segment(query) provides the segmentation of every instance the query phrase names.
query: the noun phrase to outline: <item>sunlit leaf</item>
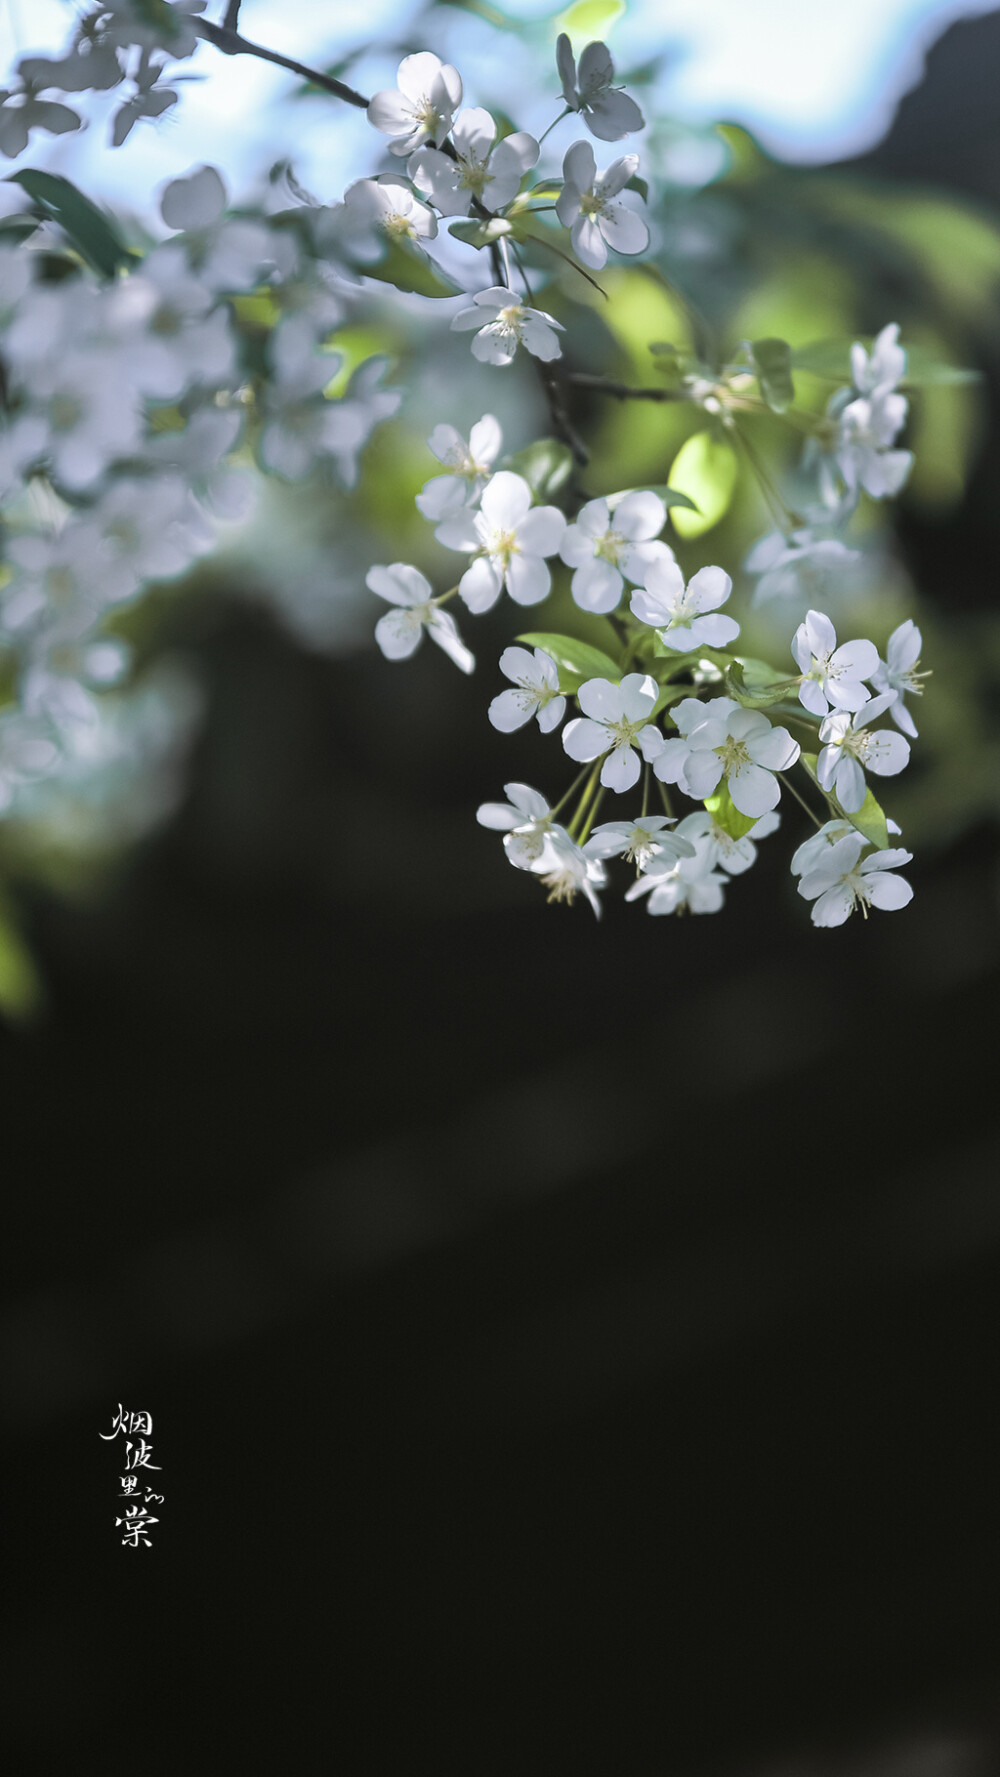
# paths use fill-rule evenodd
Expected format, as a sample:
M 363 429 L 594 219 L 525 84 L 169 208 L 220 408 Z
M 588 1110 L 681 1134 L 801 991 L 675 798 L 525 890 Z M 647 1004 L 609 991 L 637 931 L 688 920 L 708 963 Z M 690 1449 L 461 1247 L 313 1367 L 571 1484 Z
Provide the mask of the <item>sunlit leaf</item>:
M 366 276 L 391 284 L 402 292 L 414 293 L 433 298 L 447 298 L 460 293 L 460 287 L 455 283 L 418 248 L 404 245 L 398 240 L 389 241 L 382 259 L 377 262 L 356 263 L 356 270 Z
M 724 784 L 720 792 L 705 800 L 704 806 L 721 828 L 734 839 L 740 839 L 750 832 L 759 817 L 755 816 L 749 817 L 741 813 L 733 804 L 727 784 Z
M 794 693 L 799 681 L 794 679 L 748 684 L 745 678 L 745 670 L 742 662 L 736 661 L 726 668 L 724 683 L 725 694 L 733 698 L 745 708 L 764 709 L 785 699 Z
M 567 695 L 574 693 L 584 681 L 595 677 L 608 679 L 617 684 L 622 673 L 619 665 L 601 650 L 572 637 L 544 632 L 532 632 L 516 636 L 516 640 L 528 646 L 541 648 L 553 658 L 559 668 L 560 690 Z
M 752 342 L 751 353 L 762 396 L 772 410 L 782 414 L 794 400 L 794 391 L 791 350 L 786 340 L 775 338 L 764 338 Z
M 33 960 L 7 908 L 0 904 L 0 1013 L 15 1022 L 29 1017 L 40 1008 L 42 997 L 42 988 Z
M 819 341 L 791 351 L 792 366 L 829 381 L 841 384 L 851 384 L 850 346 L 858 340 L 869 352 L 874 344 L 871 335 Z M 980 380 L 980 373 L 974 369 L 945 364 L 938 361 L 924 348 L 918 345 L 908 346 L 903 340 L 907 356 L 907 370 L 901 386 L 918 387 L 975 383 Z
M 527 481 L 538 503 L 547 503 L 569 479 L 573 468 L 573 456 L 568 446 L 554 438 L 543 438 L 513 454 L 509 461 L 509 467 Z
M 681 506 L 672 512 L 672 521 L 679 535 L 686 539 L 698 538 L 719 522 L 728 510 L 736 485 L 738 466 L 735 451 L 728 442 L 707 429 L 690 436 L 682 446 L 669 471 L 668 484 L 675 491 L 686 495 L 696 510 L 689 511 Z
M 626 11 L 625 0 L 578 0 L 552 22 L 555 29 L 568 35 L 576 51 L 593 41 L 605 41 L 612 26 Z

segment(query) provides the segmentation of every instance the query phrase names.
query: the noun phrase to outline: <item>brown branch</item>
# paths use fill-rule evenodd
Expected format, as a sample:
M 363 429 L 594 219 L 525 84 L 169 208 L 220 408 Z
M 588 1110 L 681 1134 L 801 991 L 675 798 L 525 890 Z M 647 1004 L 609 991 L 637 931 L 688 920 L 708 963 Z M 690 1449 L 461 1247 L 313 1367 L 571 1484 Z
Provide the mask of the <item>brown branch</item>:
M 370 101 L 348 86 L 332 77 L 310 68 L 293 59 L 250 42 L 229 26 L 228 21 L 233 9 L 231 5 L 227 13 L 227 24 L 220 27 L 198 17 L 190 21 L 196 32 L 224 54 L 230 55 L 247 54 L 282 67 L 301 76 L 309 82 L 356 108 L 367 109 Z
M 588 388 L 620 400 L 636 399 L 657 402 L 686 401 L 691 399 L 687 391 L 678 391 L 665 388 L 637 388 L 590 373 L 571 372 L 566 379 L 579 387 Z

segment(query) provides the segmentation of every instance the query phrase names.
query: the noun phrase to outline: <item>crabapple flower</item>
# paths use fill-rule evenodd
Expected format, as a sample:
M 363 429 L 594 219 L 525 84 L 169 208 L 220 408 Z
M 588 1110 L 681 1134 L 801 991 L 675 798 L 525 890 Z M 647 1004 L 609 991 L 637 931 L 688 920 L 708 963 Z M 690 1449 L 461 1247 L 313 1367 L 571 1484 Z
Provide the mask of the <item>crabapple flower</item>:
M 289 480 L 299 480 L 313 468 L 318 454 L 343 452 L 359 445 L 364 431 L 362 412 L 343 401 L 326 400 L 323 392 L 341 365 L 339 355 L 316 353 L 311 329 L 293 318 L 276 327 L 268 344 L 273 373 L 265 388 L 263 404 L 266 416 L 258 447 L 263 466 Z
M 849 491 L 853 493 L 862 488 L 874 500 L 898 494 L 907 478 L 914 459 L 911 451 L 890 448 L 905 422 L 908 404 L 905 397 L 889 389 L 877 388 L 872 393 L 851 402 L 841 411 L 835 455 L 837 466 Z
M 773 773 L 786 770 L 798 759 L 800 748 L 784 728 L 773 726 L 762 712 L 742 708 L 733 699 L 722 697 L 703 703 L 693 698 L 683 699 L 672 712 L 681 738 L 666 740 L 652 765 L 660 781 L 678 783 L 685 792 L 699 801 L 711 796 L 724 778 L 734 805 L 744 815 L 758 818 L 777 806 L 781 789 Z
M 457 331 L 478 330 L 472 342 L 472 354 L 480 361 L 503 366 L 511 362 L 519 344 L 541 361 L 550 361 L 561 356 L 561 348 L 555 330 L 563 331 L 562 324 L 547 313 L 525 305 L 516 294 L 505 288 L 496 286 L 474 294 L 473 307 L 460 310 L 451 320 L 451 329 Z
M 606 754 L 599 779 L 604 786 L 621 794 L 634 786 L 640 774 L 640 762 L 636 744 L 647 761 L 654 758 L 664 744 L 659 729 L 648 720 L 659 695 L 659 686 L 651 677 L 634 672 L 625 676 L 618 686 L 603 678 L 590 679 L 580 685 L 577 697 L 584 715 L 569 722 L 563 730 L 563 746 L 568 755 L 578 762 L 588 762 Z
M 898 344 L 899 324 L 893 323 L 882 329 L 876 338 L 870 355 L 858 341 L 852 345 L 850 356 L 852 381 L 859 394 L 869 395 L 878 390 L 887 392 L 895 388 L 906 372 L 907 360 L 906 350 Z
M 667 859 L 654 858 L 651 864 L 626 893 L 625 899 L 628 903 L 648 894 L 647 912 L 656 916 L 688 911 L 694 914 L 704 914 L 718 912 L 723 906 L 726 877 L 715 872 L 715 860 L 710 841 L 695 839 L 691 857 L 681 857 L 671 865 Z
M 564 563 L 575 569 L 571 583 L 572 598 L 581 609 L 595 613 L 607 613 L 618 607 L 625 579 L 640 584 L 647 570 L 656 562 L 671 563 L 675 557 L 667 544 L 655 540 L 664 525 L 667 511 L 660 497 L 650 491 L 637 491 L 626 495 L 615 507 L 613 517 L 606 499 L 589 500 L 578 512 L 575 523 L 568 525 L 559 552 Z
M 675 825 L 675 818 L 664 815 L 642 815 L 636 822 L 620 821 L 605 823 L 595 828 L 583 847 L 586 856 L 604 859 L 618 855 L 628 862 L 634 862 L 640 871 L 648 868 L 653 858 L 666 860 L 670 865 L 682 857 L 695 857 L 695 848 L 688 837 L 665 830 Z
M 708 809 L 687 815 L 678 824 L 677 837 L 692 842 L 692 853 L 700 842 L 705 842 L 712 867 L 719 866 L 731 875 L 741 874 L 753 866 L 757 855 L 755 840 L 763 839 L 778 829 L 781 817 L 775 812 L 770 812 L 759 819 L 746 835 L 736 839 L 721 826 Z
M 549 890 L 548 901 L 572 903 L 577 893 L 583 892 L 597 918 L 602 915 L 596 889 L 606 886 L 607 876 L 603 861 L 589 855 L 572 841 L 565 829 L 554 825 L 545 837 L 539 859 L 531 868 Z
M 37 366 L 31 389 L 32 406 L 46 421 L 46 450 L 57 481 L 73 492 L 93 486 L 111 460 L 133 453 L 140 437 L 140 412 L 137 390 L 105 353 L 74 352 Z
M 769 533 L 754 545 L 744 563 L 745 571 L 759 577 L 751 600 L 755 607 L 774 599 L 792 599 L 803 595 L 811 600 L 824 599 L 837 590 L 848 570 L 861 559 L 860 553 L 834 538 L 814 538 L 809 529 L 800 529 L 787 537 L 780 531 Z
M 613 87 L 614 65 L 606 44 L 592 41 L 583 51 L 577 68 L 568 34 L 560 33 L 556 46 L 557 65 L 566 106 L 579 114 L 593 135 L 603 141 L 613 141 L 644 128 L 643 115 L 637 104 L 623 91 Z
M 912 716 L 905 706 L 905 694 L 922 695 L 923 688 L 919 681 L 924 676 L 917 671 L 922 643 L 921 633 L 912 620 L 907 620 L 893 632 L 888 641 L 886 662 L 879 661 L 876 672 L 872 676 L 872 683 L 879 692 L 893 692 L 894 698 L 888 712 L 897 726 L 912 738 L 917 738 L 917 730 Z
M 554 506 L 531 507 L 531 490 L 526 480 L 511 471 L 501 471 L 492 477 L 483 493 L 479 511 L 462 513 L 444 521 L 435 534 L 446 547 L 464 552 L 479 552 L 459 582 L 459 594 L 476 615 L 493 607 L 505 585 L 513 601 L 520 605 L 533 605 L 546 597 L 551 587 L 551 573 L 543 558 L 557 553 L 565 528 L 565 516 Z
M 579 141 L 571 146 L 563 159 L 563 186 L 556 204 L 559 221 L 570 230 L 572 248 L 585 265 L 599 270 L 606 264 L 608 246 L 625 255 L 643 253 L 649 241 L 649 228 L 638 214 L 617 198 L 638 169 L 639 156 L 633 153 L 620 158 L 599 175 L 593 150 L 587 141 Z
M 377 130 L 391 138 L 389 151 L 400 156 L 412 153 L 428 142 L 438 145 L 448 134 L 463 93 L 461 76 L 453 65 L 443 63 L 431 52 L 419 52 L 402 59 L 397 72 L 397 88 L 383 90 L 375 94 L 367 108 L 368 119 Z
M 798 847 L 791 860 L 790 869 L 792 874 L 801 876 L 817 867 L 825 858 L 830 848 L 839 840 L 847 836 L 857 836 L 858 830 L 849 819 L 834 819 L 826 823 L 815 833 Z M 898 836 L 901 830 L 895 821 L 888 819 L 887 826 L 889 833 Z
M 483 803 L 477 810 L 477 820 L 481 826 L 505 833 L 504 846 L 510 863 L 518 869 L 534 870 L 542 856 L 546 840 L 553 831 L 563 834 L 564 829 L 556 828 L 550 806 L 541 794 L 529 786 L 515 782 L 504 785 L 509 803 Z
M 51 134 L 62 134 L 82 128 L 82 120 L 76 112 L 60 103 L 40 99 L 37 95 L 43 88 L 28 80 L 24 80 L 20 89 L 0 89 L 0 152 L 13 160 L 26 149 L 31 129 L 42 129 Z M 45 80 L 44 85 L 52 84 Z
M 178 101 L 179 95 L 175 89 L 157 84 L 163 72 L 163 64 L 151 62 L 151 53 L 148 49 L 142 51 L 138 65 L 132 77 L 135 83 L 135 90 L 116 112 L 113 119 L 111 140 L 114 147 L 122 146 L 134 126 L 140 119 L 157 118 Z
M 477 501 L 492 473 L 494 463 L 502 445 L 502 433 L 499 423 L 492 414 L 486 414 L 472 426 L 467 443 L 453 426 L 446 424 L 436 426 L 427 441 L 429 449 L 445 467 L 445 473 L 431 478 L 416 497 L 415 503 L 423 516 L 432 522 L 436 522 Z
M 632 593 L 630 607 L 634 615 L 657 630 L 665 646 L 683 652 L 703 646 L 724 647 L 739 634 L 739 624 L 731 618 L 714 614 L 716 608 L 728 600 L 733 585 L 730 578 L 718 565 L 701 568 L 685 587 L 682 572 L 674 560 L 658 560 L 648 567 L 644 576 L 644 588 Z
M 366 586 L 395 607 L 376 623 L 375 638 L 384 656 L 392 660 L 409 658 L 419 646 L 425 629 L 463 672 L 470 673 L 474 670 L 474 657 L 462 642 L 453 619 L 437 607 L 430 584 L 415 566 L 396 562 L 389 566 L 373 565 L 366 574 Z
M 824 744 L 818 756 L 816 769 L 817 781 L 825 792 L 833 791 L 846 813 L 854 813 L 862 808 L 866 795 L 865 770 L 884 776 L 896 775 L 904 769 L 910 757 L 909 742 L 900 734 L 882 731 L 873 734 L 867 726 L 888 709 L 895 700 L 894 691 L 878 695 L 854 714 L 838 711 L 828 716 L 820 726 L 820 739 Z
M 390 240 L 411 239 L 434 239 L 437 234 L 437 221 L 431 210 L 417 200 L 409 189 L 392 175 L 381 175 L 377 179 L 363 178 L 354 182 L 345 193 L 344 206 L 348 223 L 359 231 L 385 234 Z
M 537 163 L 540 150 L 537 140 L 527 132 L 515 132 L 496 143 L 497 127 L 494 119 L 484 109 L 472 108 L 459 112 L 452 129 L 455 159 L 435 148 L 419 148 L 407 164 L 408 175 L 416 186 L 443 216 L 468 215 L 474 199 L 493 214 L 503 209 L 517 196 L 523 176 Z
M 565 714 L 566 699 L 559 691 L 558 667 L 552 657 L 541 648 L 535 648 L 533 654 L 521 646 L 508 646 L 499 660 L 500 670 L 513 682 L 517 689 L 502 692 L 492 700 L 488 712 L 490 723 L 501 732 L 512 732 L 536 716 L 541 732 L 548 733 L 558 726 Z
M 869 852 L 863 859 L 860 855 L 868 843 L 862 834 L 854 833 L 838 840 L 827 849 L 826 855 L 801 877 L 798 892 L 803 898 L 816 902 L 811 912 L 812 922 L 821 928 L 842 925 L 858 905 L 866 918 L 869 905 L 884 910 L 898 910 L 912 901 L 913 890 L 906 880 L 888 873 L 912 860 L 912 854 L 904 849 L 886 849 Z
M 856 640 L 837 647 L 835 627 L 825 614 L 810 610 L 793 637 L 792 653 L 803 675 L 798 688 L 799 701 L 809 712 L 822 718 L 829 714 L 831 706 L 844 710 L 856 711 L 869 701 L 870 694 L 862 681 L 871 678 L 878 668 L 878 655 L 873 643 L 867 640 Z

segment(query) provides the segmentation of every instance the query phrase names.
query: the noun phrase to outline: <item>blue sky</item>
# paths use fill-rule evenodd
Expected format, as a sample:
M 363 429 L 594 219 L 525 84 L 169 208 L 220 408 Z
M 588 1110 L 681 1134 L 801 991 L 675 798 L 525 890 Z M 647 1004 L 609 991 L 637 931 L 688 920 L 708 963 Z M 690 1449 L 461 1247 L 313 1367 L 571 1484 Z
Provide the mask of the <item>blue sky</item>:
M 663 109 L 689 121 L 728 119 L 751 127 L 769 149 L 792 160 L 819 161 L 860 152 L 885 133 L 901 96 L 919 80 L 925 49 L 952 19 L 995 10 L 1000 0 L 633 0 L 607 39 L 622 65 L 667 50 L 659 91 Z M 158 126 L 140 124 L 121 151 L 108 149 L 106 120 L 114 99 L 93 100 L 93 125 L 84 135 L 55 141 L 37 135 L 19 163 L 63 169 L 97 196 L 140 204 L 155 186 L 205 160 L 221 165 L 237 195 L 268 163 L 291 148 L 303 181 L 327 202 L 341 195 L 345 181 L 371 169 L 373 139 L 362 114 L 338 109 L 335 123 L 326 100 L 289 101 L 292 77 L 249 58 L 226 59 L 204 44 L 183 71 L 209 77 L 183 86 L 181 103 Z M 240 26 L 245 35 L 309 63 L 329 63 L 360 44 L 402 36 L 417 11 L 411 0 L 346 0 L 334 10 L 323 0 L 244 0 Z M 497 34 L 455 9 L 440 9 L 440 49 L 466 74 L 466 100 L 507 105 L 523 128 L 543 129 L 551 114 L 551 100 L 542 99 L 525 115 L 523 93 L 538 91 L 538 50 L 503 36 L 504 58 L 496 58 Z M 65 0 L 0 0 L 0 59 L 6 71 L 21 53 L 57 50 L 65 40 L 75 11 Z M 360 59 L 352 76 L 363 91 L 392 84 L 396 55 L 375 52 Z M 538 21 L 551 12 L 552 0 L 507 0 L 505 11 Z M 221 17 L 223 0 L 210 0 L 208 16 Z M 555 36 L 555 23 L 540 29 L 542 43 Z M 567 146 L 554 132 L 553 149 Z M 560 130 L 579 130 L 570 119 Z

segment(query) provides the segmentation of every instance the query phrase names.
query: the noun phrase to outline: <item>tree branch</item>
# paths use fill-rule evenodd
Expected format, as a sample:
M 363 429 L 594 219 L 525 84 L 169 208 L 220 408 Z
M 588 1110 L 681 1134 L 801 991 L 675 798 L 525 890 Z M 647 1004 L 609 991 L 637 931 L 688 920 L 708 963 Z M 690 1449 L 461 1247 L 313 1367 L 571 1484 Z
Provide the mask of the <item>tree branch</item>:
M 367 109 L 370 101 L 345 84 L 295 60 L 251 42 L 239 35 L 229 22 L 238 12 L 238 0 L 234 6 L 231 0 L 226 16 L 226 24 L 220 27 L 200 18 L 191 19 L 190 23 L 198 34 L 223 53 L 229 55 L 247 54 L 282 67 L 301 76 L 309 82 L 356 108 Z
M 661 388 L 637 388 L 590 373 L 570 372 L 567 377 L 568 381 L 578 386 L 594 390 L 620 400 L 636 399 L 657 402 L 685 401 L 690 399 L 688 392 Z

